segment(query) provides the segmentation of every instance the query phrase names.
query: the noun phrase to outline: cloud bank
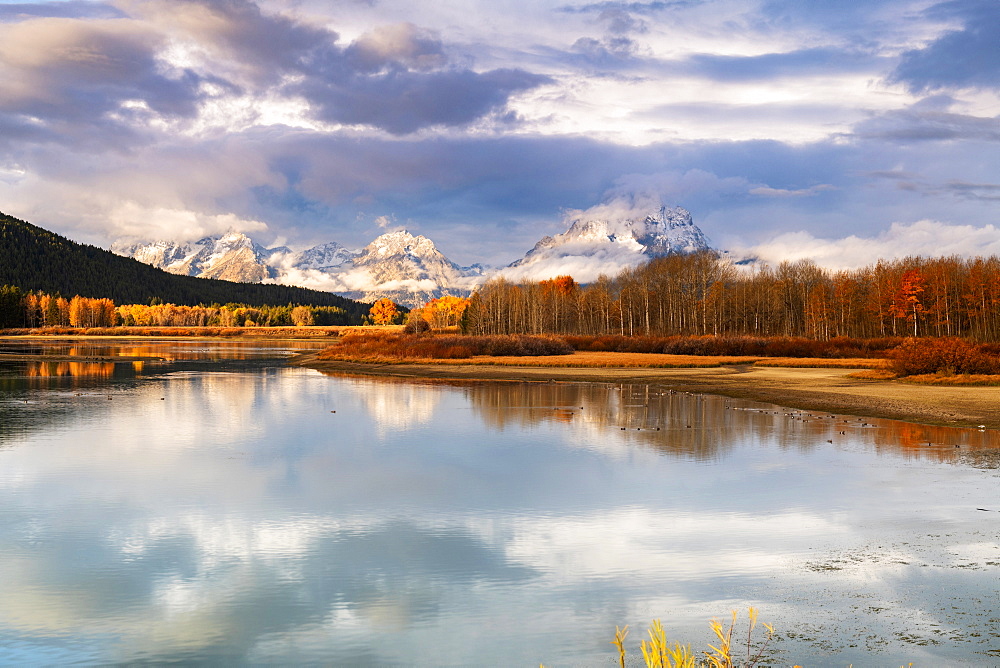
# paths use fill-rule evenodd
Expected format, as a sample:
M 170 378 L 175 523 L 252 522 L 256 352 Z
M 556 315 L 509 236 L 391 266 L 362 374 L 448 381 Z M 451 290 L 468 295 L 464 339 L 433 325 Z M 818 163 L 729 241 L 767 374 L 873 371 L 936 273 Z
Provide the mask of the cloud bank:
M 981 227 L 948 224 L 937 221 L 926 220 L 908 224 L 894 223 L 886 230 L 870 237 L 852 236 L 836 239 L 819 238 L 805 231 L 782 234 L 768 242 L 751 247 L 733 249 L 733 255 L 753 257 L 772 264 L 783 261 L 812 260 L 821 266 L 833 269 L 854 269 L 874 264 L 880 259 L 900 259 L 910 256 L 959 256 L 966 257 L 1000 255 L 1000 228 L 990 225 Z
M 504 264 L 524 254 L 541 236 L 562 233 L 564 212 L 652 196 L 690 210 L 704 231 L 724 247 L 754 247 L 798 231 L 817 239 L 852 236 L 876 240 L 896 223 L 909 226 L 925 220 L 984 229 L 995 224 L 1000 56 L 995 41 L 1000 12 L 993 1 L 880 0 L 849 6 L 779 0 L 552 3 L 465 3 L 459 8 L 385 0 L 331 5 L 313 0 L 73 0 L 0 3 L 0 209 L 81 241 L 107 246 L 122 236 L 161 238 L 214 234 L 224 220 L 268 243 L 280 238 L 303 247 L 333 240 L 357 248 L 391 224 L 427 235 L 458 263 Z

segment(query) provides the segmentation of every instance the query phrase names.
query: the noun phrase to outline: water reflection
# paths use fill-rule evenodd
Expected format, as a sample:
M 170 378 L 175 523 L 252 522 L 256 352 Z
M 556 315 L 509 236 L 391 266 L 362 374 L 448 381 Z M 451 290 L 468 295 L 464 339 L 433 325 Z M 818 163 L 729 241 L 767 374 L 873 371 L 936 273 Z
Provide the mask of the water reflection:
M 126 379 L 96 377 L 92 394 L 49 385 L 0 391 L 0 609 L 0 664 L 170 662 L 372 665 L 611 664 L 614 625 L 644 626 L 653 617 L 668 619 L 671 636 L 703 645 L 708 618 L 755 603 L 780 632 L 773 663 L 835 665 L 905 662 L 975 664 L 986 638 L 1000 638 L 1000 623 L 988 612 L 996 600 L 1000 550 L 993 521 L 996 472 L 966 459 L 998 451 L 994 434 L 782 410 L 763 405 L 628 385 L 406 382 L 389 379 L 333 378 L 300 369 L 221 363 Z
M 264 340 L 184 339 L 180 340 L 160 339 L 147 340 L 123 339 L 69 339 L 47 338 L 43 340 L 18 337 L 0 338 L 0 354 L 13 355 L 85 357 L 95 358 L 138 357 L 168 360 L 234 360 L 272 358 L 276 355 L 285 356 L 293 352 L 319 349 L 327 346 L 328 342 L 309 340 Z
M 501 383 L 470 381 L 423 381 L 424 386 L 444 385 L 460 388 L 487 427 L 500 431 L 535 427 L 545 423 L 559 422 L 596 437 L 579 443 L 612 439 L 611 452 L 621 452 L 617 442 L 648 445 L 665 453 L 712 460 L 725 450 L 773 439 L 780 447 L 807 451 L 815 448 L 858 447 L 921 459 L 955 463 L 973 451 L 992 451 L 1000 449 L 1000 432 L 925 425 L 820 412 L 789 409 L 752 402 L 662 389 L 654 385 L 579 383 Z M 358 383 L 368 395 L 391 396 L 416 392 L 422 385 L 391 378 L 368 378 Z M 407 420 L 417 417 L 398 402 L 393 410 Z M 418 422 L 426 422 L 428 410 L 416 410 L 423 416 Z

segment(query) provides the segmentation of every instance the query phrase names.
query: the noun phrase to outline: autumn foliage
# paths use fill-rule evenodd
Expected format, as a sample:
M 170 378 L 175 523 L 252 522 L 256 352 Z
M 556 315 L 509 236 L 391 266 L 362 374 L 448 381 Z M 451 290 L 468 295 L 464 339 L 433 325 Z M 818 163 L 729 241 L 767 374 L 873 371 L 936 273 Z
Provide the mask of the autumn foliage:
M 468 307 L 470 302 L 468 298 L 447 295 L 428 301 L 425 305 L 410 312 L 407 322 L 407 326 L 412 322 L 416 323 L 421 320 L 427 323 L 429 327 L 425 328 L 418 324 L 412 326 L 412 331 L 423 331 L 430 328 L 439 329 L 458 326 L 465 311 Z
M 374 302 L 369 312 L 368 316 L 372 324 L 378 326 L 395 324 L 397 319 L 401 314 L 397 305 L 387 298 L 381 298 Z
M 724 336 L 797 337 L 820 340 L 848 337 L 856 339 L 914 336 L 957 336 L 982 341 L 1000 341 L 1000 258 L 937 258 L 909 257 L 848 271 L 828 271 L 809 261 L 784 262 L 776 266 L 739 266 L 711 251 L 657 258 L 643 265 L 580 286 L 567 276 L 545 281 L 512 282 L 500 277 L 487 282 L 474 294 L 463 319 L 465 333 L 498 334 L 551 334 L 645 336 Z
M 319 358 L 329 360 L 345 359 L 349 360 L 464 359 L 479 355 L 500 356 L 535 356 L 569 354 L 573 352 L 572 348 L 559 338 L 518 335 L 498 336 L 466 336 L 454 335 L 432 336 L 416 336 L 392 333 L 351 333 L 342 337 L 340 343 L 319 353 Z
M 169 303 L 115 305 L 111 299 L 75 296 L 70 299 L 42 292 L 24 292 L 12 286 L 0 286 L 0 328 L 53 328 L 68 327 L 88 329 L 124 326 L 129 327 L 219 327 L 223 328 L 254 327 L 313 326 L 349 325 L 351 317 L 344 309 L 332 306 L 297 305 L 253 306 L 238 304 L 186 306 Z
M 948 337 L 944 338 L 908 339 L 889 353 L 890 368 L 900 376 L 911 376 L 923 374 L 994 374 L 1000 372 L 1000 357 L 987 351 L 986 347 L 961 339 Z
M 565 335 L 561 337 L 576 350 L 602 352 L 654 353 L 680 355 L 725 356 L 748 356 L 839 359 L 874 358 L 884 356 L 885 352 L 896 347 L 903 340 L 898 338 L 859 339 L 840 337 L 823 341 L 799 337 L 729 336 L 670 336 L 666 337 L 610 335 L 600 336 Z

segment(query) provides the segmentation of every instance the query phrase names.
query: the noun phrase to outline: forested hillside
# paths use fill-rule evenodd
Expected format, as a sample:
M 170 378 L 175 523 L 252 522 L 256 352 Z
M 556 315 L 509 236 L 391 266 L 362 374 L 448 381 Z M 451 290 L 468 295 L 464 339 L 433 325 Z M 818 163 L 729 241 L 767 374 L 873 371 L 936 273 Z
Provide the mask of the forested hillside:
M 242 283 L 174 275 L 129 258 L 125 258 L 93 246 L 79 244 L 51 232 L 4 214 L 0 213 L 0 285 L 16 286 L 25 291 L 39 291 L 71 297 L 75 295 L 97 298 L 107 298 L 119 304 L 150 303 L 154 301 L 184 305 L 239 303 L 252 306 L 296 304 L 339 307 L 343 309 L 358 323 L 371 306 L 330 293 L 289 286 Z

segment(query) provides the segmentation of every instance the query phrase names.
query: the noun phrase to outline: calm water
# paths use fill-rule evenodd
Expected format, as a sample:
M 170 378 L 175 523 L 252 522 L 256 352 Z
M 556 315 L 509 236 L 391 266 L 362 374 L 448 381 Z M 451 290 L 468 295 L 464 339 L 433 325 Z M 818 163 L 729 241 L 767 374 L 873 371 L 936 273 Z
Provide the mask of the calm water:
M 521 383 L 438 384 L 330 376 L 280 365 L 290 345 L 233 343 L 24 344 L 7 340 L 0 351 L 159 359 L 124 363 L 0 362 L 0 664 L 93 664 L 159 662 L 366 665 L 614 665 L 614 626 L 631 624 L 631 658 L 650 620 L 662 617 L 669 637 L 705 647 L 709 618 L 754 604 L 778 632 L 771 657 L 775 663 L 819 665 L 985 664 L 1000 662 L 1000 443 L 996 434 L 797 413 L 769 406 L 626 385 Z

